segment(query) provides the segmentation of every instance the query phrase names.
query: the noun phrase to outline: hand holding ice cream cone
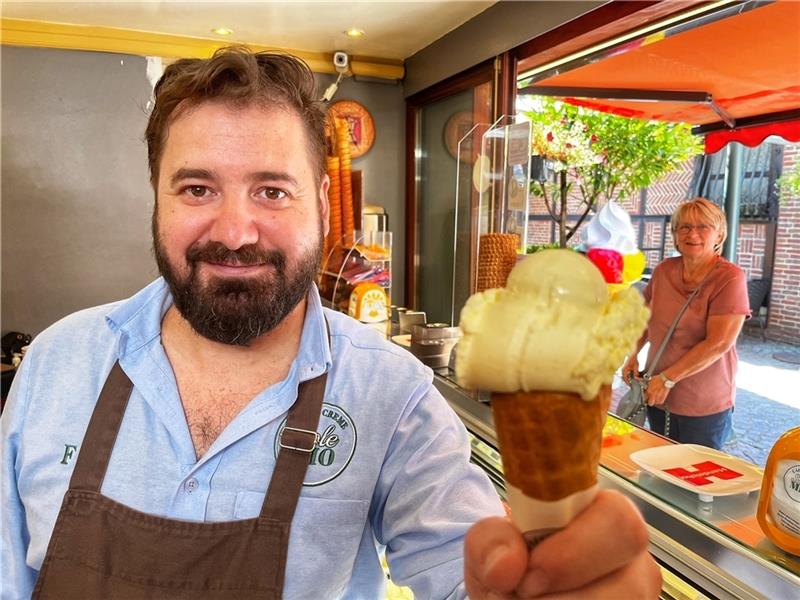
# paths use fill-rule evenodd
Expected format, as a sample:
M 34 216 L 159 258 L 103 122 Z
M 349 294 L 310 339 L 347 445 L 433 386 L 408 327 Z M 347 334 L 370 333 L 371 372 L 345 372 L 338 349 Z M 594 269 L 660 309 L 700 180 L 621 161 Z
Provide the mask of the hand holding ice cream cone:
M 648 538 L 645 524 L 635 507 L 622 494 L 602 489 L 588 507 L 564 529 L 555 533 L 533 549 L 529 548 L 515 526 L 504 518 L 490 517 L 476 523 L 467 534 L 464 545 L 466 590 L 471 600 L 515 600 L 534 597 L 607 598 L 634 600 L 655 600 L 660 597 L 661 577 L 659 568 L 648 552 Z

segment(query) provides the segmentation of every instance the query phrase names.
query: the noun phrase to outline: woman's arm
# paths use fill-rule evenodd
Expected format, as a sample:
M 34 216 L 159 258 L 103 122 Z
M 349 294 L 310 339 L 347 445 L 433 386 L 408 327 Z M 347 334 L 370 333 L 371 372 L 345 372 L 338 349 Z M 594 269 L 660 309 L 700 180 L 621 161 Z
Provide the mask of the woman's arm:
M 677 382 L 703 370 L 716 361 L 734 345 L 745 319 L 745 315 L 733 314 L 729 315 L 716 315 L 708 317 L 706 338 L 693 347 L 672 365 L 657 375 L 653 376 L 647 387 L 647 400 L 649 405 L 662 405 L 666 400 L 669 390 L 664 387 L 664 380 L 661 375 L 672 381 Z

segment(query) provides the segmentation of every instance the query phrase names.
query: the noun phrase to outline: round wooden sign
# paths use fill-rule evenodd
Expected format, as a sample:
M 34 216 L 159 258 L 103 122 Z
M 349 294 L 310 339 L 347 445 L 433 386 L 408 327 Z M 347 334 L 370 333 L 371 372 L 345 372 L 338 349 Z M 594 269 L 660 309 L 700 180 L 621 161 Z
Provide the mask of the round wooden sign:
M 452 115 L 445 124 L 444 131 L 444 141 L 448 151 L 453 158 L 457 158 L 466 163 L 472 163 L 476 158 L 480 151 L 480 141 L 475 132 L 464 140 L 464 138 L 472 129 L 474 125 L 474 114 L 470 111 L 459 111 Z M 473 148 L 474 142 L 477 142 L 478 147 Z M 461 141 L 460 154 L 458 145 Z
M 330 105 L 328 112 L 328 119 L 330 124 L 334 118 L 343 120 L 347 123 L 351 144 L 352 158 L 356 158 L 366 153 L 373 145 L 375 138 L 375 128 L 373 118 L 363 105 L 353 100 L 342 100 Z

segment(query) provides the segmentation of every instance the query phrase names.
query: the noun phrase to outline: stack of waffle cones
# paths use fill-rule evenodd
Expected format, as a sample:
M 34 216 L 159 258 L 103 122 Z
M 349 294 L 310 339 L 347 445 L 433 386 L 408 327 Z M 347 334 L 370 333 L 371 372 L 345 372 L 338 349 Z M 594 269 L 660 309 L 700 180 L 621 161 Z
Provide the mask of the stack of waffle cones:
M 480 235 L 476 291 L 480 292 L 487 289 L 504 287 L 509 274 L 515 265 L 517 258 L 517 249 L 521 243 L 518 234 L 500 233 L 490 233 Z
M 530 543 L 534 543 L 549 533 L 564 526 L 593 499 L 596 489 L 603 428 L 611 396 L 610 386 L 603 386 L 596 397 L 589 401 L 583 400 L 579 394 L 542 391 L 492 394 L 491 402 L 512 516 Z
M 341 202 L 341 193 L 340 158 L 333 156 L 326 156 L 326 167 L 327 173 L 330 179 L 330 185 L 328 193 L 330 210 L 329 217 L 330 230 L 328 235 L 325 240 L 324 256 L 327 256 L 327 252 L 341 243 L 343 232 L 343 220 Z
M 342 240 L 345 245 L 354 244 L 354 232 L 355 228 L 354 217 L 352 181 L 352 155 L 349 126 L 346 119 L 335 119 L 336 141 L 337 154 L 339 158 L 339 165 L 341 181 L 341 203 L 342 225 Z
M 335 154 L 326 156 L 326 171 L 330 179 L 330 185 L 328 193 L 330 212 L 329 220 L 330 230 L 324 241 L 323 255 L 326 256 L 335 249 L 349 246 L 355 242 L 355 220 L 352 175 L 352 152 L 349 128 L 346 120 L 342 119 L 331 118 L 328 123 L 328 131 L 331 137 L 331 149 Z

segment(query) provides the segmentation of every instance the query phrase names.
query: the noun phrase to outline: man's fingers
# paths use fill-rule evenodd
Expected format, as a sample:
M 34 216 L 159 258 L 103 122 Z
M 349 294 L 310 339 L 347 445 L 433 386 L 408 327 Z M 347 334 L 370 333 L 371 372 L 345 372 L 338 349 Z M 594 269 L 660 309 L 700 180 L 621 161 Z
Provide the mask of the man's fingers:
M 600 491 L 595 501 L 574 519 L 569 527 L 543 540 L 531 553 L 528 572 L 516 592 L 523 598 L 571 589 L 579 589 L 619 569 L 639 555 L 646 552 L 648 544 L 647 530 L 639 513 L 632 503 L 619 493 L 607 491 Z
M 528 553 L 525 542 L 517 528 L 504 518 L 492 517 L 480 521 L 470 528 L 465 539 L 465 580 L 470 598 L 501 597 L 488 594 L 492 592 L 503 594 L 512 592 L 518 584 L 526 568 Z
M 585 600 L 589 598 L 600 600 L 654 600 L 658 598 L 661 590 L 662 580 L 660 569 L 650 555 L 643 552 L 639 557 L 621 569 L 579 589 L 570 591 L 539 596 L 536 600 Z

